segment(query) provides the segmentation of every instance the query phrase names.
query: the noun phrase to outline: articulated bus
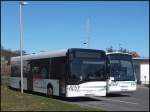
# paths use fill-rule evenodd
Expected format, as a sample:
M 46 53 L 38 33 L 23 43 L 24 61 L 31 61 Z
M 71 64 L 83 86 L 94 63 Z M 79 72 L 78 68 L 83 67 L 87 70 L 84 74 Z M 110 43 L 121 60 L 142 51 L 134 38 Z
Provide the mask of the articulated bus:
M 136 82 L 137 82 L 136 80 L 136 76 L 134 71 L 133 60 L 132 62 L 132 57 L 131 55 L 127 53 L 112 52 L 110 53 L 106 53 L 108 62 L 108 65 L 107 63 L 109 70 L 108 68 L 108 72 L 109 76 L 108 74 L 107 89 L 107 94 L 112 93 L 119 93 L 128 92 L 132 92 L 136 91 L 136 85 L 137 87 Z
M 54 95 L 55 96 L 72 97 L 91 96 L 106 96 L 106 67 L 107 67 L 106 63 L 107 59 L 105 51 L 101 50 L 91 49 L 69 48 L 70 49 L 66 49 L 53 52 L 44 52 L 36 54 L 28 55 L 23 56 L 23 79 L 24 87 L 23 85 L 24 90 L 32 91 L 46 94 L 50 97 Z M 20 56 L 16 57 L 12 57 L 11 60 L 11 74 L 10 87 L 19 89 L 21 88 L 20 67 Z

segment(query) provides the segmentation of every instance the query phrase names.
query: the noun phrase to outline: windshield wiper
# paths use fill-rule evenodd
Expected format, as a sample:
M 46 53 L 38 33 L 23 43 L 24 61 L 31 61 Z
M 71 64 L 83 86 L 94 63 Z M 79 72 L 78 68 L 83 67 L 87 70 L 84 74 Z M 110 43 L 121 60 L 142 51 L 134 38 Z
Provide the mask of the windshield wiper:
M 83 82 L 83 77 L 81 75 L 80 78 L 78 82 L 77 83 L 81 82 L 82 80 Z

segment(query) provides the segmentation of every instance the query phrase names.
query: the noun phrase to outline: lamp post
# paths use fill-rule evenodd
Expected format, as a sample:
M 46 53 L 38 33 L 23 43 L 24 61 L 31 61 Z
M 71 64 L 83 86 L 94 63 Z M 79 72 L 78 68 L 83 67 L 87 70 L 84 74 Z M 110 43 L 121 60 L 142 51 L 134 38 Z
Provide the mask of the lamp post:
M 26 2 L 20 1 L 19 4 L 20 8 L 19 12 L 20 18 L 20 54 L 21 68 L 21 93 L 23 93 L 23 63 L 22 54 L 22 50 L 23 36 L 23 32 L 22 19 L 22 6 L 28 4 Z
M 90 26 L 90 19 L 88 17 L 87 22 L 87 27 L 86 25 L 87 29 L 87 47 L 90 48 L 90 28 L 89 30 Z
M 85 44 L 86 44 L 88 49 L 89 47 L 90 49 L 90 29 L 89 31 L 90 25 L 90 19 L 88 17 L 86 25 L 86 30 L 87 42 L 82 43 Z

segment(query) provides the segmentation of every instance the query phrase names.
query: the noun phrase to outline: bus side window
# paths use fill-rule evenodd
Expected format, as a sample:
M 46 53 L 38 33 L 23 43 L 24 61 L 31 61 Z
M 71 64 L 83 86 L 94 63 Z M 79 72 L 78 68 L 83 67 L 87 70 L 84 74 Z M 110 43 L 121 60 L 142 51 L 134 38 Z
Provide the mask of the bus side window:
M 63 77 L 63 76 L 66 72 L 66 67 L 65 60 L 63 58 L 65 57 L 60 57 L 62 58 L 55 58 L 51 59 L 51 63 L 50 67 L 51 65 L 50 70 L 51 68 L 50 78 L 55 79 L 59 79 Z
M 30 72 L 30 64 L 28 62 L 27 67 L 27 72 Z
M 110 74 L 110 63 L 108 57 L 106 59 L 106 70 L 107 78 L 109 78 Z
M 48 74 L 47 70 L 44 66 L 41 70 L 41 75 L 43 78 L 47 78 Z

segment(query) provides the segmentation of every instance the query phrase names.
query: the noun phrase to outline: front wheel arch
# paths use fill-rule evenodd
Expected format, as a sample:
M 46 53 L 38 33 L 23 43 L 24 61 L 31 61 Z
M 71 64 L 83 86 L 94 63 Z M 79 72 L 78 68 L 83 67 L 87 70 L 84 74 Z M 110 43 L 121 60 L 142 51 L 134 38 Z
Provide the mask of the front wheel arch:
M 48 84 L 47 87 L 47 95 L 48 97 L 52 97 L 53 95 L 53 86 L 50 84 Z

